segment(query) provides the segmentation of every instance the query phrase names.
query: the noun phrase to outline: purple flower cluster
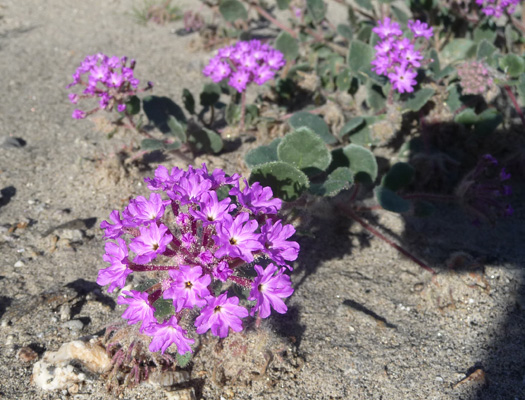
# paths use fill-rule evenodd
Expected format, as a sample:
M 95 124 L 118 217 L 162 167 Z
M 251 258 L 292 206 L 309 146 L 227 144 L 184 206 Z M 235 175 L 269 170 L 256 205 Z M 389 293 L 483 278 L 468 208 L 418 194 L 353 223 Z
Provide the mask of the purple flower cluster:
M 372 70 L 378 74 L 387 76 L 395 89 L 400 93 L 409 92 L 413 92 L 413 88 L 417 83 L 415 79 L 417 75 L 415 68 L 420 68 L 423 57 L 420 52 L 414 48 L 415 38 L 422 37 L 428 40 L 433 34 L 433 29 L 426 24 L 418 20 L 408 22 L 408 28 L 413 32 L 413 40 L 402 36 L 403 32 L 398 23 L 392 21 L 387 16 L 383 21 L 379 21 L 378 26 L 372 29 L 381 39 L 375 47 L 376 53 L 376 58 L 370 63 L 373 65 Z
M 71 103 L 76 105 L 80 99 L 95 97 L 99 98 L 99 106 L 87 112 L 79 109 L 74 110 L 72 117 L 76 119 L 82 119 L 100 109 L 110 111 L 115 107 L 120 112 L 124 112 L 126 108 L 126 101 L 138 92 L 139 80 L 134 75 L 135 61 L 131 59 L 129 67 L 127 66 L 128 58 L 124 57 L 119 58 L 115 56 L 109 57 L 101 53 L 97 53 L 99 54 L 87 56 L 77 69 L 73 75 L 73 82 L 67 85 L 67 89 L 77 85 L 85 87 L 80 95 L 73 93 L 69 94 L 69 99 Z M 153 86 L 150 81 L 145 91 Z
M 272 308 L 279 313 L 285 313 L 288 309 L 282 300 L 293 293 L 289 276 L 284 274 L 287 269 L 292 270 L 288 263 L 297 259 L 299 244 L 288 239 L 296 232 L 294 228 L 277 217 L 282 201 L 274 197 L 271 189 L 255 183 L 251 186 L 237 175 L 229 177 L 219 168 L 209 173 L 204 163 L 200 169 L 191 167 L 186 171 L 175 167 L 170 170 L 162 166 L 157 167 L 154 178 L 145 178 L 149 189 L 163 194 L 153 192 L 148 198 L 141 196 L 132 199 L 121 214 L 117 209 L 110 213 L 109 220 L 100 223 L 107 240 L 103 259 L 111 265 L 99 271 L 97 283 L 102 286 L 109 285 L 108 292 L 124 287 L 128 276 L 134 272 L 153 272 L 160 281 L 145 291 L 123 291 L 117 302 L 128 306 L 123 316 L 131 324 L 141 323 L 140 331 L 152 337 L 150 351 L 164 351 L 173 343 L 181 355 L 190 350 L 194 340 L 188 337 L 188 332 L 180 325 L 189 326 L 188 320 L 193 321 L 197 333 L 202 334 L 210 330 L 215 336 L 226 337 L 230 328 L 237 332 L 242 330 L 242 319 L 257 312 L 261 318 L 269 317 Z M 256 303 L 247 309 L 232 292 L 215 293 L 211 286 L 218 281 L 228 288 L 233 284 L 250 290 L 249 300 Z M 174 315 L 162 322 L 157 322 L 155 302 L 160 299 L 173 301 Z M 257 276 L 251 279 L 246 276 L 244 265 L 265 258 L 271 261 L 265 268 L 257 263 L 254 267 Z M 219 190 L 227 189 L 229 196 L 220 200 Z
M 482 7 L 482 11 L 485 15 L 489 16 L 493 16 L 497 18 L 501 17 L 504 13 L 513 14 L 515 11 L 517 6 L 520 2 L 520 0 L 476 0 L 476 4 Z
M 499 168 L 499 163 L 492 155 L 487 154 L 482 156 L 475 168 L 464 178 L 456 190 L 456 194 L 461 200 L 463 206 L 475 216 L 476 223 L 482 220 L 487 220 L 493 222 L 499 217 L 512 215 L 514 211 L 509 203 L 504 199 L 512 194 L 512 189 L 506 182 L 510 179 L 511 175 L 507 172 L 505 168 Z
M 276 72 L 286 64 L 283 54 L 279 51 L 266 44 L 254 39 L 250 41 L 239 41 L 233 46 L 229 46 L 219 49 L 218 54 L 210 60 L 209 64 L 203 69 L 203 74 L 210 77 L 215 82 L 219 82 L 224 79 L 228 79 L 228 84 L 239 92 L 243 92 L 249 83 L 254 82 L 259 85 L 263 84 L 267 81 L 273 79 Z

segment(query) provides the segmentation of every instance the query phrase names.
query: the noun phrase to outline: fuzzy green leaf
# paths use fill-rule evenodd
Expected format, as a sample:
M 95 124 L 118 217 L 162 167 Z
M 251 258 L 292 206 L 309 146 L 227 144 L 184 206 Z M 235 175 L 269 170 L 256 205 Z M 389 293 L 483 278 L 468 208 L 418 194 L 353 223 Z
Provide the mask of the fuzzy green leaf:
M 352 73 L 356 74 L 362 69 L 370 69 L 371 63 L 375 56 L 375 51 L 373 47 L 363 42 L 358 40 L 354 40 L 351 44 L 349 49 L 348 60 L 348 64 Z
M 134 95 L 129 98 L 125 103 L 126 107 L 126 112 L 131 115 L 135 115 L 139 113 L 141 109 L 141 103 L 140 99 L 136 96 Z
M 398 21 L 403 24 L 407 24 L 409 19 L 409 17 L 406 13 L 396 6 L 391 6 L 392 11 Z
M 525 73 L 520 75 L 519 80 L 517 87 L 518 94 L 520 98 L 523 107 L 525 104 Z
M 200 103 L 203 107 L 207 107 L 212 106 L 219 100 L 221 93 L 221 89 L 219 85 L 215 83 L 209 83 L 204 86 L 203 90 L 200 94 Z
M 302 127 L 289 133 L 282 139 L 277 148 L 277 154 L 279 160 L 293 165 L 307 174 L 315 174 L 326 169 L 330 165 L 331 159 L 331 154 L 323 140 L 315 133 L 306 127 Z
M 339 137 L 342 138 L 349 134 L 351 132 L 355 129 L 362 126 L 365 122 L 365 119 L 362 117 L 355 117 L 350 120 L 344 125 L 339 133 Z
M 220 136 L 215 132 L 211 130 L 201 127 L 196 129 L 188 130 L 188 142 L 192 148 L 196 152 L 204 152 L 218 154 L 223 148 L 223 142 Z
M 475 43 L 471 40 L 463 38 L 458 38 L 450 41 L 443 49 L 441 53 L 441 57 L 449 62 L 466 59 L 473 55 L 476 50 Z
M 174 117 L 173 116 L 169 116 L 167 122 L 168 126 L 171 130 L 167 133 L 171 136 L 175 137 L 184 143 L 186 142 L 187 138 L 184 126 Z
M 272 162 L 260 165 L 253 169 L 249 179 L 250 185 L 257 181 L 263 186 L 270 186 L 275 196 L 285 201 L 293 201 L 300 197 L 302 193 L 308 189 L 309 185 L 308 177 L 302 172 L 290 164 L 283 162 Z
M 225 112 L 225 119 L 228 125 L 233 125 L 237 124 L 240 120 L 241 110 L 241 106 L 237 105 L 232 102 L 227 105 Z
M 342 149 L 349 161 L 350 169 L 354 176 L 355 182 L 366 183 L 373 183 L 377 177 L 378 171 L 378 165 L 375 157 L 371 151 L 361 146 L 352 143 Z
M 422 88 L 416 92 L 411 94 L 409 98 L 404 105 L 404 109 L 416 112 L 420 110 L 431 98 L 435 94 L 435 90 L 431 88 Z
M 337 29 L 338 34 L 345 38 L 349 40 L 352 40 L 353 36 L 353 32 L 350 26 L 346 24 L 338 24 L 336 29 Z
M 183 91 L 182 97 L 184 106 L 189 113 L 193 115 L 195 114 L 195 102 L 194 98 L 192 94 L 188 89 L 184 88 Z
M 264 146 L 260 146 L 256 148 L 251 150 L 247 153 L 245 157 L 245 161 L 247 165 L 251 169 L 258 165 L 274 161 L 278 161 L 277 148 L 280 143 L 282 139 L 281 138 L 277 138 L 268 145 Z
M 399 162 L 392 166 L 386 175 L 382 179 L 381 185 L 395 192 L 407 185 L 412 181 L 415 172 L 413 167 L 409 163 Z
M 487 59 L 491 57 L 492 55 L 497 49 L 494 45 L 485 39 L 484 39 L 479 42 L 477 49 L 476 58 L 479 60 Z
M 167 318 L 167 317 L 172 315 L 175 314 L 175 309 L 173 305 L 173 300 L 166 300 L 162 298 L 160 298 L 152 305 L 156 308 L 154 315 L 157 320 L 162 321 Z
M 348 68 L 342 68 L 336 78 L 336 85 L 338 90 L 342 92 L 346 92 L 350 89 L 351 85 L 351 81 L 352 77 Z
M 219 11 L 225 20 L 229 22 L 233 22 L 240 19 L 246 20 L 248 16 L 247 12 L 245 8 L 241 2 L 237 0 L 220 0 Z
M 478 122 L 478 116 L 472 108 L 467 108 L 456 115 L 454 119 L 455 122 L 458 123 L 469 125 Z
M 321 196 L 334 196 L 342 190 L 349 188 L 353 181 L 353 173 L 349 168 L 345 167 L 340 167 L 330 173 L 325 181 L 319 184 L 311 184 L 309 191 L 313 194 Z
M 315 23 L 319 23 L 320 22 L 324 19 L 326 12 L 326 6 L 323 0 L 306 0 L 307 10 L 312 19 Z
M 293 129 L 297 129 L 301 127 L 307 127 L 323 139 L 324 142 L 328 144 L 335 144 L 338 140 L 331 134 L 328 126 L 322 118 L 317 115 L 312 114 L 305 111 L 301 111 L 296 113 L 292 117 L 288 119 L 288 123 Z
M 432 60 L 429 64 L 429 68 L 431 72 L 435 75 L 440 72 L 440 64 L 438 52 L 434 49 L 430 49 L 430 59 Z
M 289 8 L 290 2 L 290 0 L 277 0 L 277 5 L 280 10 L 284 10 Z
M 514 78 L 525 72 L 525 60 L 521 57 L 515 54 L 507 54 L 499 60 L 499 65 L 509 76 Z
M 278 36 L 275 42 L 275 48 L 282 52 L 285 57 L 287 61 L 292 61 L 296 59 L 299 53 L 299 47 L 298 40 L 292 37 L 288 32 L 282 31 Z
M 193 353 L 190 351 L 189 351 L 182 355 L 177 352 L 176 355 L 176 359 L 177 365 L 181 368 L 185 368 L 189 363 L 192 359 Z
M 382 208 L 386 210 L 398 213 L 406 212 L 410 210 L 411 203 L 398 195 L 394 192 L 387 188 L 382 186 L 377 186 L 374 190 L 375 197 Z
M 165 144 L 161 141 L 156 139 L 143 139 L 141 142 L 141 149 L 144 150 L 150 151 L 163 149 Z
M 371 11 L 373 10 L 373 6 L 371 1 L 369 0 L 356 0 L 356 3 L 361 7 L 367 10 Z

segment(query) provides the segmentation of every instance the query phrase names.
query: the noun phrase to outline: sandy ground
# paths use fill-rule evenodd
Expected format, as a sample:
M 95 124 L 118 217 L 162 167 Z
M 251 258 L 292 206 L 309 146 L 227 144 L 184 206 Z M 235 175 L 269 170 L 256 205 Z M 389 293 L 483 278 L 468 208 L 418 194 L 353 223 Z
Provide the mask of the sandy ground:
M 501 222 L 495 227 L 474 227 L 457 209 L 440 209 L 433 219 L 413 220 L 383 212 L 370 220 L 440 272 L 434 277 L 322 203 L 317 205 L 306 235 L 297 238 L 303 248 L 292 278 L 296 292 L 289 301 L 290 314 L 270 318 L 255 341 L 263 347 L 254 349 L 241 368 L 255 371 L 236 380 L 235 364 L 224 364 L 234 343 L 219 349 L 214 341 L 206 342 L 188 369 L 192 377 L 182 386 L 194 388 L 197 399 L 511 399 L 525 399 L 525 295 L 523 270 L 525 226 L 523 205 L 516 202 L 524 194 L 519 189 L 515 197 L 516 217 Z M 170 97 L 179 103 L 183 86 L 197 92 L 205 80 L 199 72 L 210 55 L 186 50 L 192 37 L 179 37 L 173 33 L 181 24 L 139 26 L 128 16 L 132 1 L 0 0 L 0 222 L 0 399 L 111 399 L 99 378 L 91 374 L 75 394 L 64 391 L 44 392 L 29 381 L 34 361 L 20 356 L 20 348 L 29 347 L 41 355 L 81 336 L 100 334 L 106 325 L 119 319 L 122 309 L 115 306 L 115 297 L 99 289 L 95 282 L 98 270 L 102 267 L 103 242 L 99 224 L 114 208 L 121 208 L 129 195 L 146 194 L 142 177 L 151 175 L 153 166 L 125 166 L 111 155 L 131 138 L 121 134 L 109 141 L 87 121 L 72 121 L 65 85 L 84 55 L 100 52 L 137 58 L 136 76 L 156 83 L 153 94 Z M 158 387 L 143 385 L 122 394 L 121 399 L 164 399 L 181 397 Z M 213 165 L 235 172 L 243 147 L 236 152 L 206 159 Z M 452 270 L 446 263 L 454 252 L 466 252 L 473 260 L 462 264 L 458 257 Z M 268 368 L 261 368 L 261 361 L 268 352 L 272 355 Z M 173 165 L 182 161 L 170 158 L 165 164 Z M 224 379 L 216 379 L 218 370 Z

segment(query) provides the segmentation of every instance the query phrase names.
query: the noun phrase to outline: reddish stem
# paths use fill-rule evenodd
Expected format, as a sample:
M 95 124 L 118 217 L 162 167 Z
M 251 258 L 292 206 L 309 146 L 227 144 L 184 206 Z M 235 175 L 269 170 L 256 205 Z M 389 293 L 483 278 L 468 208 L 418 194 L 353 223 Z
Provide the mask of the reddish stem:
M 522 111 L 520 106 L 519 105 L 515 96 L 511 89 L 508 85 L 504 85 L 504 89 L 505 89 L 513 104 L 521 120 L 524 127 L 525 127 L 525 116 Z
M 230 280 L 237 284 L 238 284 L 246 288 L 251 288 L 252 286 L 252 281 L 249 279 L 231 275 L 227 278 Z
M 290 28 L 284 25 L 279 21 L 276 19 L 265 10 L 257 4 L 251 3 L 251 6 L 262 16 L 282 30 L 283 30 L 290 34 L 293 38 L 297 39 L 298 37 L 297 33 Z
M 391 240 L 385 236 L 369 224 L 360 218 L 352 209 L 352 208 L 346 205 L 341 204 L 337 207 L 342 211 L 348 216 L 358 223 L 365 229 L 394 248 L 414 262 L 427 271 L 434 275 L 437 273 L 434 270 L 423 262 L 396 243 Z
M 133 271 L 138 272 L 160 271 L 164 271 L 176 269 L 179 267 L 177 266 L 169 266 L 149 265 L 145 265 L 139 264 L 131 263 L 127 266 Z

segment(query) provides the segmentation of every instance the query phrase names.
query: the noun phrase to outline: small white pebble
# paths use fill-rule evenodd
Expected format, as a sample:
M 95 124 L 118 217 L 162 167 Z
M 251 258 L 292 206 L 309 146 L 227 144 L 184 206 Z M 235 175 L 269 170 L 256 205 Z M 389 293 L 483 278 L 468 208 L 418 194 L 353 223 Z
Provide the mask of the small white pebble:
M 435 378 L 436 383 L 437 382 L 441 382 L 440 383 L 444 381 L 442 377 L 438 376 Z
M 20 260 L 18 261 L 14 264 L 15 269 L 16 268 L 20 268 L 25 266 L 25 264 L 22 260 Z

